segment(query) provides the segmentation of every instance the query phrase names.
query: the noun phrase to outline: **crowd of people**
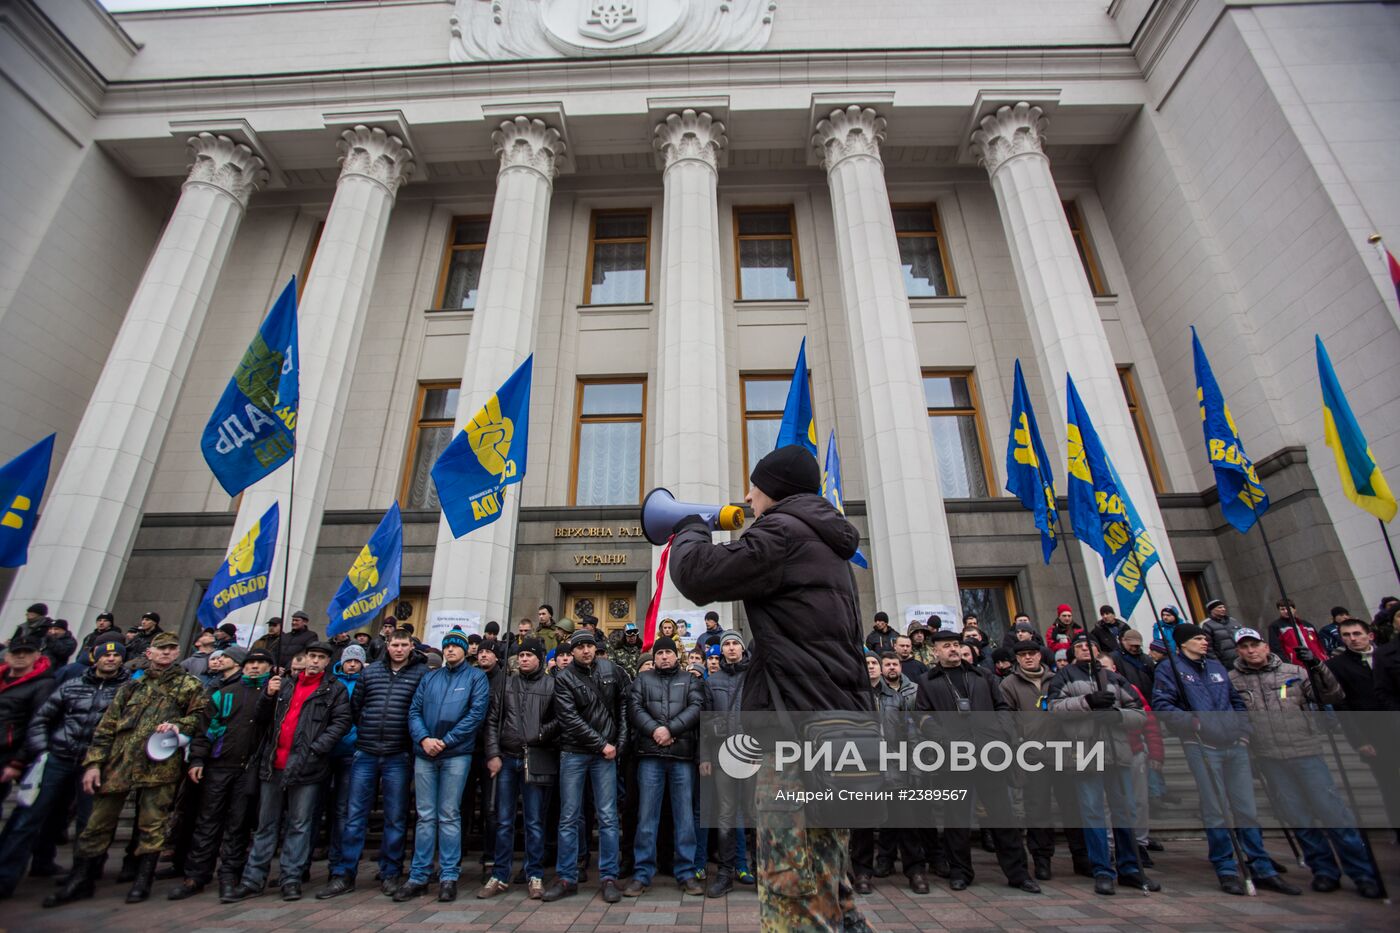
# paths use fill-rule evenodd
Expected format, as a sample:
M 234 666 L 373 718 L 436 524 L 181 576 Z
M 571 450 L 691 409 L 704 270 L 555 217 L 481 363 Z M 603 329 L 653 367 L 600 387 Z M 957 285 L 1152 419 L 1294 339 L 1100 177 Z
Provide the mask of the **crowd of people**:
M 480 837 L 481 899 L 523 886 L 526 897 L 550 902 L 577 894 L 596 850 L 601 898 L 609 903 L 643 895 L 664 874 L 689 895 L 717 898 L 755 880 L 752 841 L 735 802 L 743 788 L 713 764 L 732 718 L 702 715 L 737 711 L 751 662 L 747 641 L 712 612 L 688 651 L 672 619 L 663 620 L 648 651 L 634 623 L 607 638 L 593 616 L 556 620 L 549 604 L 505 633 L 492 621 L 479 636 L 454 629 L 434 648 L 390 615 L 376 631 L 319 638 L 304 612 L 269 621 L 266 634 L 245 648 L 232 624 L 199 632 L 189 654 L 153 611 L 124 633 L 105 612 L 81 644 L 38 603 L 8 641 L 0 668 L 0 799 L 19 788 L 0 837 L 0 897 L 11 896 L 24 875 L 58 878 L 45 908 L 93 896 L 128 802 L 136 814 L 117 876 L 132 903 L 145 901 L 162 878 L 170 901 L 194 897 L 216 882 L 220 901 L 238 903 L 276 889 L 284 900 L 301 899 L 314 860 L 326 860 L 326 881 L 313 895 L 326 900 L 355 890 L 375 813 L 382 823 L 375 881 L 393 901 L 456 900 L 469 838 Z M 1400 639 L 1391 638 L 1400 600 L 1387 599 L 1374 619 L 1356 619 L 1340 606 L 1321 630 L 1302 619 L 1287 599 L 1264 633 L 1236 621 L 1218 599 L 1198 626 L 1167 606 L 1148 643 L 1106 605 L 1088 627 L 1064 604 L 1044 632 L 1022 613 L 995 644 L 973 613 L 960 620 L 915 620 L 899 633 L 877 612 L 863 648 L 873 706 L 888 712 L 1013 711 L 1026 740 L 1061 714 L 1117 711 L 1124 729 L 1105 770 L 1026 783 L 986 781 L 938 828 L 852 831 L 845 863 L 857 894 L 901 869 L 913 893 L 928 894 L 932 874 L 959 891 L 973 883 L 972 839 L 994 854 L 1008 885 L 1033 893 L 1053 877 L 1057 843 L 1101 896 L 1123 887 L 1154 892 L 1151 822 L 1169 793 L 1161 771 L 1167 741 L 1180 742 L 1206 832 L 1207 854 L 1224 892 L 1243 895 L 1248 884 L 1289 896 L 1302 893 L 1265 849 L 1256 814 L 1255 768 L 1275 814 L 1310 813 L 1319 817 L 1292 830 L 1318 893 L 1336 891 L 1345 875 L 1363 898 L 1383 896 L 1375 860 L 1329 768 L 1322 736 L 1303 713 L 1317 708 L 1356 712 L 1400 710 Z M 1344 717 L 1345 738 L 1375 775 L 1392 826 L 1400 826 L 1400 752 L 1361 717 Z M 974 808 L 1059 814 L 1059 828 L 972 828 Z M 1222 730 L 1206 712 L 1269 711 L 1270 728 Z M 712 834 L 700 816 L 700 778 L 717 781 L 720 828 Z M 56 851 L 72 827 L 73 858 L 65 870 Z

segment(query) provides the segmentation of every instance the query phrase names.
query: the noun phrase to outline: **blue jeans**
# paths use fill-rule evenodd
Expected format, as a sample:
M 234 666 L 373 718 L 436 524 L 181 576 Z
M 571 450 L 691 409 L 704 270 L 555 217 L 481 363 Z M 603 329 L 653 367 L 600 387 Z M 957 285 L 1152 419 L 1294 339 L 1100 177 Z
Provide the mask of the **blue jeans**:
M 1110 765 L 1100 774 L 1085 773 L 1077 779 L 1076 788 L 1087 852 L 1096 878 L 1140 874 L 1135 833 L 1135 808 L 1130 768 Z M 1108 843 L 1108 833 L 1111 827 L 1116 852 L 1111 856 Z M 1109 862 L 1113 857 L 1117 864 Z
M 1194 743 L 1182 744 L 1188 764 L 1199 792 L 1201 813 L 1207 838 L 1209 858 L 1219 877 L 1236 877 L 1239 871 L 1226 819 L 1226 806 L 1233 815 L 1234 832 L 1252 875 L 1258 879 L 1276 876 L 1271 859 L 1265 850 L 1258 823 L 1249 754 L 1242 744 L 1224 749 L 1213 749 Z M 1218 789 L 1222 787 L 1228 799 L 1221 801 Z
M 330 760 L 331 776 L 326 785 L 331 796 L 322 815 L 329 823 L 328 864 L 334 864 L 342 860 L 341 853 L 346 840 L 345 829 L 347 820 L 353 765 L 353 755 Z
M 50 756 L 45 765 L 38 795 L 30 807 L 15 806 L 0 836 L 0 892 L 12 892 L 28 868 L 32 854 L 34 865 L 53 864 L 56 852 L 53 834 L 44 831 L 54 822 L 53 817 L 60 812 L 66 825 L 68 808 L 79 789 L 81 770 L 77 761 L 67 761 Z
M 562 751 L 560 757 L 560 815 L 556 877 L 568 882 L 577 882 L 583 820 L 582 808 L 585 779 L 591 784 L 600 842 L 599 871 L 601 879 L 617 879 L 619 859 L 619 843 L 616 760 L 603 759 L 602 755 Z
M 637 772 L 639 791 L 638 821 L 634 855 L 634 878 L 649 885 L 656 871 L 656 841 L 659 825 L 662 798 L 669 785 L 675 848 L 673 874 L 678 882 L 684 882 L 696 874 L 696 837 L 694 805 L 694 762 L 656 757 L 641 757 L 638 761 Z
M 414 758 L 415 793 L 418 821 L 416 826 L 413 858 L 408 883 L 425 884 L 431 872 L 436 849 L 439 856 L 440 882 L 456 881 L 460 874 L 461 848 L 461 802 L 472 756 L 468 754 L 444 759 Z
M 1294 815 L 1299 823 L 1320 825 L 1326 829 L 1300 828 L 1294 830 L 1308 866 L 1316 876 L 1340 880 L 1342 870 L 1357 883 L 1377 881 L 1360 834 L 1355 828 L 1352 815 L 1340 796 L 1326 763 L 1319 755 L 1292 759 L 1255 759 L 1265 779 L 1275 813 Z
M 260 782 L 259 822 L 243 872 L 242 884 L 259 890 L 265 885 L 282 826 L 284 803 L 286 811 L 286 829 L 279 862 L 282 883 L 300 882 L 303 871 L 309 863 L 311 849 L 312 825 L 320 785 L 308 784 L 283 788 L 278 775 L 273 780 Z
M 496 830 L 493 877 L 509 884 L 514 851 L 514 827 L 517 797 L 522 797 L 525 840 L 524 872 L 527 878 L 542 878 L 545 842 L 544 827 L 545 810 L 548 802 L 548 785 L 525 783 L 523 759 L 502 756 L 500 770 L 495 778 Z
M 378 791 L 382 789 L 383 798 L 384 828 L 379 861 L 380 874 L 383 879 L 397 878 L 402 874 L 409 798 L 409 780 L 412 758 L 411 751 L 379 757 L 356 750 L 351 762 L 348 803 L 338 858 L 332 858 L 329 864 L 329 874 L 355 878 L 363 851 L 369 818 Z

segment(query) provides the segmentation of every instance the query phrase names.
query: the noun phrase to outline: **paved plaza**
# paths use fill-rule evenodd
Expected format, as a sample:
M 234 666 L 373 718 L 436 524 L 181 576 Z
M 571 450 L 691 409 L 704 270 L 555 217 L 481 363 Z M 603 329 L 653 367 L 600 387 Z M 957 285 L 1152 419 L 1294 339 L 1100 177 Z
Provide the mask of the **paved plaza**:
M 53 910 L 41 910 L 38 903 L 51 887 L 46 879 L 29 879 L 0 911 L 4 929 L 30 932 L 87 930 L 114 933 L 178 930 L 197 933 L 243 930 L 277 931 L 324 930 L 366 933 L 382 930 L 520 931 L 527 933 L 647 933 L 690 931 L 747 933 L 758 929 L 758 898 L 753 888 L 742 888 L 720 901 L 683 896 L 662 876 L 645 897 L 608 906 L 597 896 L 596 883 L 581 887 L 581 895 L 551 904 L 527 900 L 522 885 L 491 901 L 475 900 L 476 869 L 463 877 L 464 896 L 449 905 L 426 899 L 398 905 L 378 893 L 372 862 L 365 861 L 358 891 L 327 902 L 308 897 L 286 904 L 273 894 L 239 904 L 221 906 L 212 890 L 177 904 L 163 899 L 172 882 L 158 883 L 154 899 L 136 907 L 122 903 L 127 887 L 105 879 L 96 899 Z M 1068 874 L 1068 858 L 1056 859 L 1057 879 L 1044 884 L 1044 895 L 1029 895 L 1004 887 L 991 854 L 974 852 L 978 881 L 966 891 L 954 893 L 939 879 L 928 896 L 912 896 L 900 875 L 877 881 L 875 893 L 860 903 L 875 930 L 908 933 L 943 929 L 1069 931 L 1084 933 L 1116 931 L 1231 931 L 1396 930 L 1400 915 L 1395 906 L 1359 899 L 1348 885 L 1329 896 L 1307 891 L 1301 898 L 1262 893 L 1254 898 L 1230 897 L 1219 892 L 1199 838 L 1170 840 L 1151 874 L 1165 885 L 1161 894 L 1122 893 L 1112 898 L 1094 896 L 1089 881 Z M 1400 876 L 1400 846 L 1381 841 L 1377 851 L 1392 889 Z M 1282 860 L 1289 852 L 1282 837 L 1268 837 L 1269 851 Z M 307 892 L 315 892 L 324 881 L 325 863 L 316 863 Z M 1306 872 L 1290 864 L 1289 879 L 1306 888 Z

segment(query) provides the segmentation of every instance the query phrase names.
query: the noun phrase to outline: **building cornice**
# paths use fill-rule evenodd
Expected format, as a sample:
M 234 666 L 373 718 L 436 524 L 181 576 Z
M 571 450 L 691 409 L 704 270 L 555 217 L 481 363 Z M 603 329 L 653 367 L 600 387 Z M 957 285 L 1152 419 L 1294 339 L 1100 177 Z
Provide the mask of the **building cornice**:
M 0 4 L 0 32 L 6 33 L 24 48 L 78 103 L 89 115 L 96 116 L 102 108 L 108 80 L 63 34 L 38 8 L 26 3 Z M 54 119 L 59 120 L 43 102 L 45 96 L 39 89 L 28 87 L 26 81 L 6 64 L 5 56 L 0 56 L 0 71 L 47 113 Z M 64 131 L 73 136 L 73 128 L 64 125 Z
M 847 84 L 888 86 L 935 83 L 969 83 L 981 85 L 1012 80 L 1064 83 L 1077 81 L 1140 80 L 1141 74 L 1132 49 L 1125 44 L 1026 48 L 946 48 L 843 51 L 700 53 L 690 55 L 440 64 L 397 68 L 113 81 L 102 114 L 121 115 L 206 109 L 245 110 L 319 106 L 330 92 L 346 107 L 383 100 L 386 85 L 395 88 L 395 99 L 403 103 L 478 96 L 484 99 L 514 96 L 537 97 L 551 87 L 572 94 L 657 91 L 656 66 L 663 63 L 669 73 L 684 74 L 690 87 L 709 83 L 715 87 L 796 87 L 823 83 L 834 68 Z

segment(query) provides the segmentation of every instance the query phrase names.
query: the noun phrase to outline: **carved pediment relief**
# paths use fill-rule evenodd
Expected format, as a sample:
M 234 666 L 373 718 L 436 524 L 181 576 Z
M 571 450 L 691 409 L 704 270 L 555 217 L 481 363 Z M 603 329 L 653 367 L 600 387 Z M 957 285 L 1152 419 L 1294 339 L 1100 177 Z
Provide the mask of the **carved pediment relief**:
M 764 48 L 769 40 L 778 0 L 456 0 L 451 26 L 450 58 L 454 61 L 486 61 L 727 51 L 750 51 Z

